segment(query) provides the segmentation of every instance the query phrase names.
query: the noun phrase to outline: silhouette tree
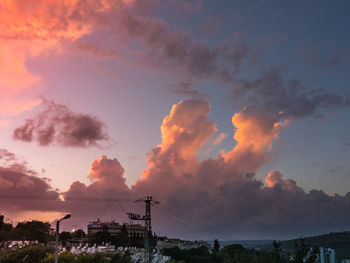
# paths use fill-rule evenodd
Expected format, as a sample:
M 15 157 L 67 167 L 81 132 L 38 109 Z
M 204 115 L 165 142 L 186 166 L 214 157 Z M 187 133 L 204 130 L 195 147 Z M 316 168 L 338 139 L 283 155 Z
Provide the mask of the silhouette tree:
M 281 254 L 280 256 L 281 250 L 281 243 L 276 241 L 273 241 L 273 246 L 274 250 L 273 253 L 274 259 L 276 263 L 280 263 L 281 261 Z
M 59 234 L 59 238 L 62 242 L 63 246 L 67 245 L 66 244 L 66 241 L 70 239 L 72 239 L 72 234 L 70 232 L 64 231 L 60 233 Z
M 72 233 L 72 237 L 75 238 L 80 239 L 85 238 L 86 234 L 85 233 L 82 229 L 79 229 Z
M 303 263 L 307 256 L 309 251 L 310 251 L 310 247 L 306 244 L 306 242 L 305 238 L 300 238 L 300 246 L 299 248 L 297 241 L 295 244 L 295 253 L 293 263 Z
M 214 240 L 214 244 L 213 248 L 214 252 L 215 252 L 219 251 L 220 247 L 220 245 L 217 239 Z
M 16 227 L 14 228 L 13 233 L 14 238 L 24 240 L 36 240 L 41 243 L 47 243 L 49 234 L 50 226 L 50 224 L 46 222 L 36 221 L 38 220 L 32 220 L 34 221 L 22 222 L 18 223 Z

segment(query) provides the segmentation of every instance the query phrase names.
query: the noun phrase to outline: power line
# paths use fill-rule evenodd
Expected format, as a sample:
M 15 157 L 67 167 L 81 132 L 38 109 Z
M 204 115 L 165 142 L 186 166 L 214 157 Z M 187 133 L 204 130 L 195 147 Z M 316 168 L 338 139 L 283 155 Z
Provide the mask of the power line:
M 193 218 L 190 217 L 181 213 L 174 209 L 169 207 L 165 207 L 160 205 L 155 206 L 161 210 L 158 211 L 162 211 L 168 214 L 178 221 L 178 222 L 191 226 L 200 232 L 206 232 L 210 234 L 215 236 L 219 235 L 224 238 L 224 235 L 219 231 L 207 225 L 198 223 L 198 221 L 195 223 Z

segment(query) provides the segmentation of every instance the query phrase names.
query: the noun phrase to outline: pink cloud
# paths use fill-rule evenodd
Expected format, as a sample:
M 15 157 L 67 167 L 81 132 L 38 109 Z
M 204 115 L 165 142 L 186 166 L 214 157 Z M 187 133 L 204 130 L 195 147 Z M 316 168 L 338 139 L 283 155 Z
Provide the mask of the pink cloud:
M 86 114 L 82 114 L 73 112 L 66 105 L 57 104 L 52 101 L 44 101 L 43 106 L 45 107 L 44 110 L 32 118 L 27 119 L 24 124 L 16 128 L 13 132 L 13 138 L 19 140 L 27 142 L 36 141 L 42 146 L 46 146 L 52 144 L 56 144 L 64 146 L 79 147 L 99 146 L 99 143 L 104 142 L 109 142 L 109 138 L 105 131 L 105 126 L 97 117 Z
M 266 176 L 267 187 L 255 177 L 255 172 L 269 159 L 269 148 L 284 126 L 274 119 L 261 114 L 255 115 L 244 109 L 233 116 L 232 120 L 235 130 L 233 138 L 238 142 L 232 149 L 213 158 L 199 160 L 196 155 L 216 131 L 216 125 L 207 118 L 210 108 L 209 103 L 202 101 L 190 100 L 176 103 L 164 119 L 161 127 L 162 142 L 150 151 L 147 157 L 147 166 L 141 177 L 130 189 L 125 183 L 124 169 L 117 159 L 104 156 L 92 162 L 88 176 L 93 181 L 88 185 L 75 181 L 64 194 L 64 201 L 58 200 L 58 193 L 52 190 L 46 181 L 34 175 L 24 174 L 25 169 L 14 170 L 16 166 L 5 167 L 0 170 L 0 180 L 9 186 L 5 190 L 20 196 L 25 193 L 42 193 L 50 205 L 38 207 L 34 200 L 16 203 L 11 211 L 22 209 L 24 204 L 32 210 L 49 211 L 68 211 L 72 213 L 71 224 L 86 225 L 87 221 L 95 218 L 113 218 L 126 219 L 126 213 L 138 209 L 142 214 L 144 207 L 135 207 L 133 200 L 142 196 L 151 195 L 162 203 L 160 207 L 154 206 L 152 212 L 155 231 L 190 238 L 196 232 L 199 238 L 217 237 L 230 238 L 251 235 L 262 238 L 271 237 L 275 238 L 299 235 L 303 233 L 313 233 L 336 230 L 339 225 L 348 226 L 346 219 L 350 216 L 350 192 L 343 196 L 338 195 L 330 196 L 319 190 L 312 190 L 307 193 L 291 179 L 284 179 L 280 171 L 272 171 Z M 17 160 L 10 152 L 2 150 L 3 160 Z M 208 227 L 215 230 L 215 236 L 207 231 Z M 178 224 L 179 220 L 188 224 Z M 5 211 L 11 209 L 5 205 Z M 193 229 L 190 225 L 195 225 L 197 229 Z M 168 216 L 165 220 L 164 213 Z

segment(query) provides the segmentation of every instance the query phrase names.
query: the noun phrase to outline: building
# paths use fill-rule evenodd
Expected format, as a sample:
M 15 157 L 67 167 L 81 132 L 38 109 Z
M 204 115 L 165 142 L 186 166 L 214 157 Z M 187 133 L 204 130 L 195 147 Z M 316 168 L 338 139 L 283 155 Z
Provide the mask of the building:
M 335 250 L 330 248 L 326 248 L 320 247 L 319 262 L 322 263 L 336 263 L 336 255 Z
M 88 235 L 93 235 L 99 232 L 103 232 L 108 233 L 112 236 L 114 236 L 121 232 L 124 225 L 129 236 L 130 238 L 131 236 L 144 237 L 145 235 L 145 227 L 139 224 L 120 224 L 116 222 L 112 221 L 110 222 L 102 222 L 98 219 L 97 221 L 90 222 L 88 225 Z
M 176 246 L 180 248 L 181 249 L 185 249 L 198 248 L 202 246 L 204 246 L 208 248 L 209 249 L 211 249 L 210 245 L 207 242 L 203 241 L 187 241 L 174 238 L 160 237 L 158 237 L 157 240 L 157 248 L 160 249 L 175 247 Z

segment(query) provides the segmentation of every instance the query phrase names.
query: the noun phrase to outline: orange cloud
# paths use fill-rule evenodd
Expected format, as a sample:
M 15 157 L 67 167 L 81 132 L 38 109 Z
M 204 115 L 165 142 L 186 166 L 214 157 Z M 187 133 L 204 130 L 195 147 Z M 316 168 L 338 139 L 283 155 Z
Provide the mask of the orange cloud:
M 166 195 L 169 190 L 184 186 L 209 191 L 215 186 L 225 183 L 245 180 L 253 174 L 267 160 L 268 150 L 273 140 L 277 138 L 283 125 L 268 116 L 250 114 L 244 110 L 234 115 L 232 120 L 235 128 L 234 138 L 237 142 L 236 146 L 229 152 L 221 154 L 215 158 L 199 161 L 196 155 L 203 145 L 216 131 L 216 124 L 207 119 L 210 108 L 208 102 L 197 100 L 189 100 L 173 105 L 169 115 L 164 118 L 161 128 L 162 136 L 162 143 L 152 150 L 147 159 L 148 168 L 143 171 L 142 179 L 136 182 L 133 188 L 136 192 L 147 194 L 155 192 L 160 196 Z M 221 134 L 218 139 L 225 138 L 225 134 Z M 161 190 L 157 185 L 162 185 Z
M 299 190 L 303 190 L 297 186 L 295 181 L 290 179 L 283 180 L 285 179 L 281 178 L 283 177 L 283 174 L 278 170 L 275 171 L 272 171 L 268 173 L 268 175 L 265 180 L 269 187 L 273 188 L 274 187 L 279 186 L 284 190 L 292 191 Z
M 197 160 L 196 155 L 202 146 L 216 131 L 216 125 L 205 117 L 209 114 L 210 107 L 207 102 L 198 100 L 189 100 L 187 101 L 182 101 L 177 104 L 173 105 L 169 115 L 165 117 L 161 126 L 162 139 L 162 143 L 156 147 L 148 157 L 147 162 L 150 168 L 143 172 L 143 178 L 148 178 L 149 175 L 153 173 L 153 169 L 159 170 L 163 163 L 165 165 L 164 169 L 167 169 L 170 164 L 175 170 L 184 169 L 193 169 Z
M 40 82 L 40 76 L 31 73 L 25 64 L 28 58 L 38 56 L 52 51 L 59 52 L 62 50 L 62 43 L 67 40 L 73 41 L 90 32 L 92 27 L 92 23 L 88 21 L 89 13 L 94 7 L 96 13 L 101 12 L 109 8 L 108 1 L 90 1 L 85 5 L 81 5 L 79 0 L 64 0 L 60 1 L 50 0 L 8 0 L 0 2 L 0 83 L 1 101 L 8 101 L 0 107 L 0 113 L 12 113 L 16 114 L 24 110 L 31 109 L 33 105 L 37 105 L 37 100 L 33 100 L 28 94 L 27 90 L 34 90 L 34 85 Z
M 246 113 L 244 110 L 239 113 L 237 113 L 233 116 L 232 121 L 233 124 L 236 128 L 236 130 L 233 138 L 237 141 L 236 149 L 244 148 L 248 148 L 255 152 L 261 152 L 266 149 L 270 147 L 273 140 L 277 138 L 280 131 L 282 127 L 281 123 L 269 117 L 261 115 L 255 115 Z
M 212 144 L 215 145 L 219 145 L 228 135 L 224 133 L 220 133 L 214 140 Z
M 19 197 L 40 195 L 43 200 L 15 200 L 9 204 L 6 199 L 0 200 L 6 214 L 17 210 L 36 211 L 65 211 L 73 213 L 72 219 L 67 224 L 86 225 L 87 221 L 96 218 L 126 218 L 126 212 L 135 211 L 131 206 L 136 198 L 146 195 L 151 195 L 161 202 L 161 206 L 155 206 L 152 212 L 156 231 L 179 236 L 193 235 L 193 230 L 185 229 L 183 225 L 177 226 L 175 220 L 162 218 L 160 211 L 181 211 L 183 215 L 192 215 L 196 225 L 204 224 L 216 228 L 215 235 L 222 231 L 227 239 L 240 234 L 255 233 L 269 236 L 301 233 L 307 231 L 331 231 L 335 226 L 344 225 L 344 218 L 350 217 L 350 194 L 329 196 L 320 190 L 311 190 L 308 194 L 291 179 L 284 179 L 280 171 L 271 171 L 266 178 L 267 186 L 255 178 L 255 172 L 267 160 L 269 147 L 282 128 L 280 123 L 269 117 L 253 114 L 243 110 L 233 116 L 233 123 L 236 129 L 234 134 L 237 144 L 229 153 L 221 153 L 217 157 L 199 161 L 196 154 L 216 131 L 216 125 L 207 118 L 210 107 L 205 101 L 181 101 L 174 105 L 169 115 L 165 117 L 162 126 L 162 143 L 154 148 L 148 155 L 147 161 L 149 166 L 143 173 L 143 177 L 130 188 L 126 187 L 123 168 L 117 159 L 110 159 L 105 156 L 92 162 L 88 177 L 93 181 L 89 185 L 76 181 L 71 185 L 69 190 L 63 194 L 51 188 L 46 179 L 40 178 L 12 153 L 4 149 L 0 150 L 0 182 L 6 186 L 0 190 L 3 196 L 15 195 Z M 126 209 L 118 198 L 129 202 Z M 143 213 L 143 206 L 137 208 Z M 58 197 L 64 195 L 64 201 Z M 209 237 L 205 233 L 202 238 Z
M 129 189 L 125 183 L 125 178 L 123 177 L 124 173 L 124 169 L 121 165 L 117 159 L 109 159 L 105 156 L 101 156 L 100 160 L 94 160 L 90 167 L 89 178 L 96 183 L 101 185 L 106 188 L 113 188 L 120 191 L 126 191 Z

